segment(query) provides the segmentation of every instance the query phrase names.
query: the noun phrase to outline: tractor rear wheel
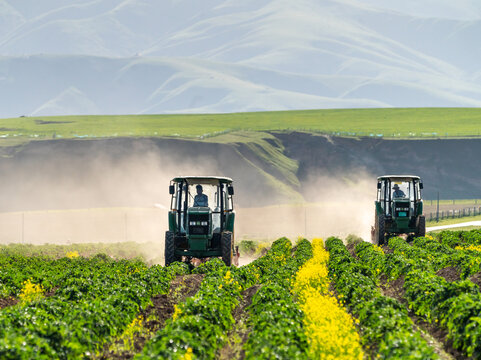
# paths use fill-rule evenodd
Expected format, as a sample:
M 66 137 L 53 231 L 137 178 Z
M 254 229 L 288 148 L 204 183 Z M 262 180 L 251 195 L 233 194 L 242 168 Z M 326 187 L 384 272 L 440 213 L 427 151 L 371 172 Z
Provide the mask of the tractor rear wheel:
M 171 231 L 166 231 L 165 238 L 165 247 L 164 252 L 165 262 L 165 266 L 167 266 L 176 261 L 178 261 L 177 257 L 175 255 L 175 240 L 174 233 Z
M 377 214 L 376 212 L 375 221 L 375 228 L 374 243 L 377 245 L 383 245 L 385 242 L 385 219 L 384 214 Z
M 418 217 L 418 221 L 415 236 L 418 237 L 424 237 L 426 233 L 426 226 L 425 217 L 426 216 L 422 215 Z
M 226 266 L 230 266 L 232 265 L 233 253 L 233 244 L 232 233 L 230 232 L 224 232 L 223 231 L 221 240 L 222 252 L 222 259 Z

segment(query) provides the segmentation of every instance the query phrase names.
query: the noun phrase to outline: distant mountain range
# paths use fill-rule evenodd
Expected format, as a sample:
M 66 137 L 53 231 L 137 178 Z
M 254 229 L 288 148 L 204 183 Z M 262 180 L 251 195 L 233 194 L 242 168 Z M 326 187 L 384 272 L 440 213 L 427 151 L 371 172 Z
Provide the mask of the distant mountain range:
M 408 0 L 400 2 L 393 0 L 201 0 L 69 0 L 0 0 L 0 117 L 76 114 L 94 114 L 222 112 L 326 108 L 369 107 L 481 106 L 481 3 L 476 0 Z

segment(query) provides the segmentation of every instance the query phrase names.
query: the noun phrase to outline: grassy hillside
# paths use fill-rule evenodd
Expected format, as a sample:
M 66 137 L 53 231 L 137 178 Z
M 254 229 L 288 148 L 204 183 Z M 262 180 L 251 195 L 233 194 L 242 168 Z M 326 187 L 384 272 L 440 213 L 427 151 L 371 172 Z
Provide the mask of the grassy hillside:
M 458 137 L 480 137 L 481 109 L 475 108 L 408 108 L 390 109 L 355 109 L 264 112 L 224 114 L 178 115 L 146 115 L 100 116 L 28 117 L 0 119 L 0 144 L 5 145 L 20 143 L 27 140 L 61 138 L 129 137 L 156 136 L 203 138 L 215 136 L 223 133 L 240 130 L 262 131 L 273 130 L 296 130 L 329 133 L 344 136 L 367 136 L 391 138 Z

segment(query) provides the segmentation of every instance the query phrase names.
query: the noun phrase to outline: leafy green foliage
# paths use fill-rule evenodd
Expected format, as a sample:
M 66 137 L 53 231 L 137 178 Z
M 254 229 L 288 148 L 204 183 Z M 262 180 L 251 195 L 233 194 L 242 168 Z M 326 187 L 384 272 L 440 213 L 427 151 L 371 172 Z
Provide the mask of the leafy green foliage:
M 307 339 L 302 326 L 303 314 L 293 299 L 290 291 L 297 271 L 312 255 L 312 245 L 305 239 L 299 241 L 292 257 L 291 255 L 291 243 L 286 239 L 279 239 L 273 244 L 272 251 L 257 261 L 264 270 L 261 283 L 265 284 L 254 296 L 252 304 L 249 308 L 250 314 L 249 324 L 252 328 L 247 341 L 244 347 L 246 359 L 305 359 L 307 355 Z
M 251 315 L 250 322 L 252 329 L 245 347 L 246 353 L 246 359 L 307 359 L 307 339 L 302 326 L 303 313 L 293 300 L 289 290 L 276 283 L 272 283 L 262 287 L 255 295 L 250 309 Z
M 182 265 L 166 268 L 159 266 L 148 267 L 143 262 L 126 260 L 116 261 L 104 256 L 97 256 L 89 259 L 81 258 L 52 260 L 39 257 L 27 258 L 20 256 L 0 256 L 2 282 L 6 281 L 12 293 L 18 292 L 23 279 L 28 278 L 34 283 L 42 283 L 46 289 L 55 290 L 54 295 L 38 300 L 5 308 L 0 313 L 0 359 L 61 358 L 79 358 L 92 355 L 112 338 L 119 336 L 140 311 L 148 305 L 153 295 L 166 293 L 173 278 L 179 274 L 187 274 L 188 268 Z
M 392 254 L 385 255 L 384 271 L 389 278 L 394 279 L 400 276 L 404 276 L 404 296 L 408 302 L 410 308 L 417 314 L 447 330 L 448 336 L 453 342 L 453 347 L 462 351 L 466 356 L 476 358 L 481 357 L 481 330 L 479 326 L 480 302 L 481 296 L 478 286 L 467 280 L 449 282 L 436 274 L 437 270 L 447 266 L 457 266 L 461 269 L 464 277 L 475 271 L 479 271 L 479 267 L 471 267 L 472 259 L 476 259 L 478 255 L 465 251 L 458 251 L 451 248 L 430 238 L 417 238 L 410 246 L 405 240 L 398 238 L 390 238 L 389 247 L 393 250 Z M 448 241 L 453 241 L 452 237 L 447 236 Z
M 110 257 L 117 259 L 141 259 L 146 261 L 146 258 L 151 258 L 152 249 L 161 250 L 160 244 L 151 242 L 141 243 L 130 241 L 129 242 L 107 243 L 79 243 L 67 245 L 53 244 L 47 244 L 39 245 L 14 243 L 6 245 L 0 245 L 0 255 L 5 256 L 41 257 L 56 259 L 65 257 L 68 252 L 75 252 L 84 257 L 92 257 L 99 253 L 103 253 Z
M 461 278 L 465 279 L 481 270 L 481 252 L 461 249 L 456 250 L 433 239 L 424 237 L 414 239 L 412 246 L 400 238 L 390 238 L 389 243 L 395 253 L 386 256 L 386 272 L 392 278 L 396 278 L 414 269 L 426 271 L 428 270 L 435 271 L 451 266 L 459 270 Z
M 192 349 L 195 355 L 204 358 L 213 358 L 218 348 L 226 339 L 227 332 L 232 326 L 234 322 L 231 314 L 233 309 L 237 304 L 242 288 L 229 268 L 219 259 L 214 259 L 196 268 L 197 272 L 206 274 L 199 290 L 195 296 L 187 299 L 184 303 L 180 304 L 177 312 L 145 347 L 143 353 L 138 358 L 174 359 Z
M 441 232 L 436 235 L 436 237 L 439 242 L 452 248 L 455 248 L 456 246 L 471 245 L 481 245 L 481 230 L 477 229 L 478 230 L 462 231 L 452 231 L 446 230 Z
M 340 239 L 331 237 L 326 242 L 326 249 L 330 252 L 329 271 L 334 281 L 336 289 L 340 297 L 358 319 L 361 327 L 363 344 L 366 348 L 370 348 L 374 356 L 376 351 L 379 358 L 386 359 L 398 358 L 419 359 L 437 359 L 438 357 L 418 332 L 413 332 L 413 323 L 408 314 L 407 310 L 396 300 L 383 296 L 376 285 L 381 271 L 385 268 L 383 253 L 370 244 L 366 243 L 360 243 L 356 245 L 356 253 L 362 261 L 359 261 L 350 256 L 348 251 Z
M 142 354 L 138 355 L 137 359 L 176 359 L 192 351 L 193 355 L 203 359 L 213 359 L 221 346 L 225 343 L 227 334 L 234 324 L 232 312 L 238 304 L 244 290 L 256 284 L 262 284 L 279 287 L 284 291 L 282 295 L 267 294 L 258 301 L 263 302 L 274 296 L 271 300 L 276 301 L 279 296 L 283 296 L 284 302 L 290 306 L 288 311 L 293 311 L 297 316 L 294 321 L 300 328 L 302 321 L 299 309 L 295 306 L 289 292 L 286 287 L 299 267 L 309 256 L 308 249 L 310 243 L 306 240 L 299 244 L 293 256 L 291 256 L 291 242 L 284 237 L 274 242 L 270 250 L 262 257 L 243 267 L 226 267 L 223 262 L 218 259 L 213 259 L 200 265 L 192 272 L 206 274 L 199 290 L 196 295 L 178 306 L 176 313 L 145 347 Z M 286 349 L 283 353 L 290 354 L 300 352 L 296 337 L 289 328 L 282 330 L 277 330 L 278 326 L 274 323 L 277 333 L 273 336 L 273 330 L 265 324 L 262 327 L 263 338 L 273 346 L 277 343 Z M 258 347 L 257 343 L 249 345 L 249 340 L 245 355 L 250 351 L 257 352 Z M 282 306 L 276 302 L 277 307 Z M 260 337 L 259 333 L 254 338 Z

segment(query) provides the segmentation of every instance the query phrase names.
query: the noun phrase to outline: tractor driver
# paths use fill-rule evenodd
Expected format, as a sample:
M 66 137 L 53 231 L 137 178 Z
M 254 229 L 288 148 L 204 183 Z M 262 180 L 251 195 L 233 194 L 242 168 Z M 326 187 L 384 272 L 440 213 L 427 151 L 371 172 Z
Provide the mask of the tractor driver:
M 194 202 L 193 206 L 196 207 L 208 207 L 208 196 L 204 194 L 203 193 L 203 189 L 201 185 L 199 183 L 196 187 L 197 195 L 196 194 L 194 198 Z
M 393 187 L 394 191 L 393 194 L 393 198 L 403 198 L 405 197 L 405 193 L 400 189 L 398 184 L 395 184 Z

